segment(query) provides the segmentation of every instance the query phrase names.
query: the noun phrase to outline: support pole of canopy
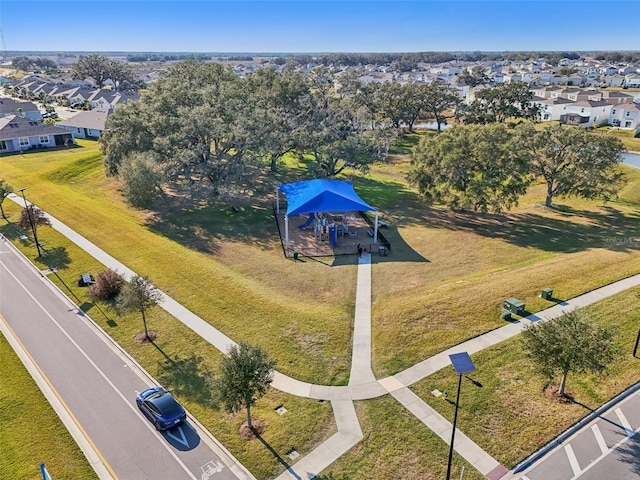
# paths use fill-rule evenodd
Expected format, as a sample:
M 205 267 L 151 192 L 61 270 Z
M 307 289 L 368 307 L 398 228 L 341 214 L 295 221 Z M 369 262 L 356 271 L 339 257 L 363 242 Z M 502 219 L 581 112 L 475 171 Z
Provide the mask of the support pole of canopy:
M 280 213 L 279 198 L 279 187 L 276 186 L 276 213 L 278 214 Z
M 286 251 L 289 247 L 289 232 L 288 217 L 286 214 L 284 218 L 285 222 L 285 249 Z
M 378 242 L 378 235 L 377 237 L 378 231 L 378 216 L 379 214 L 377 210 L 375 212 L 374 237 L 374 244 L 377 244 Z

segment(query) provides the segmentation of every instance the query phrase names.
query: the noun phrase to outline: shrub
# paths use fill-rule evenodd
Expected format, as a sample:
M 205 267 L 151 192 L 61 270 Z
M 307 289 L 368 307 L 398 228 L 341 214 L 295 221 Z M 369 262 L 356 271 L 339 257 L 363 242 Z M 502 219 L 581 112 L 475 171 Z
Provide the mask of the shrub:
M 89 286 L 88 295 L 92 300 L 110 300 L 116 297 L 119 293 L 124 282 L 124 278 L 118 273 L 112 270 L 105 270 L 96 275 L 95 283 Z

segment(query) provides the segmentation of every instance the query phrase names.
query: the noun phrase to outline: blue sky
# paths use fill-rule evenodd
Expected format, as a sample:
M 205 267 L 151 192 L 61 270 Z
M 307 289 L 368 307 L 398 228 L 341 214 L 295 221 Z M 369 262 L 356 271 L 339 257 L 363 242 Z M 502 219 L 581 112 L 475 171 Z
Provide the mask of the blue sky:
M 441 1 L 414 0 L 410 1 L 315 1 L 311 0 L 281 1 L 148 0 L 144 1 L 112 0 L 59 1 L 55 0 L 0 0 L 0 23 L 6 50 L 69 51 L 221 52 L 370 52 L 565 50 L 640 50 L 640 0 L 624 1 L 599 0 L 549 1 L 538 0 L 520 1 L 449 0 Z

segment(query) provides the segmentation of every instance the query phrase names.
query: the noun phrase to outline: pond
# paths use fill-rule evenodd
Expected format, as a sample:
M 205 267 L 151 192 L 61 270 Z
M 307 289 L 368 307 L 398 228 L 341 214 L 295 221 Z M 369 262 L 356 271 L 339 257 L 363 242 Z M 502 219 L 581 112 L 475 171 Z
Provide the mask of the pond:
M 640 169 L 640 153 L 623 152 L 622 157 L 622 162 L 627 165 Z

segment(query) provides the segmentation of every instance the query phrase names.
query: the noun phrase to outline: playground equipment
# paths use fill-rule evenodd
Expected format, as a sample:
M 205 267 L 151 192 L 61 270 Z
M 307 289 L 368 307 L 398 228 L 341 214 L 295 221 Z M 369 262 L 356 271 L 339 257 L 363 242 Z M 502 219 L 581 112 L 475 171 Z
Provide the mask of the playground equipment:
M 299 225 L 298 226 L 299 229 L 303 229 L 310 225 L 316 218 L 317 214 L 311 213 L 309 214 L 309 218 L 303 223 Z

